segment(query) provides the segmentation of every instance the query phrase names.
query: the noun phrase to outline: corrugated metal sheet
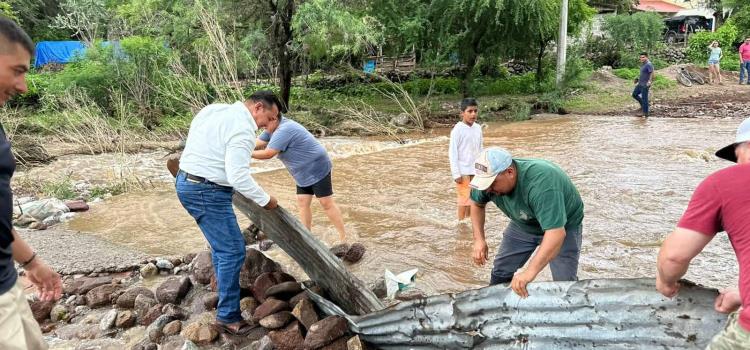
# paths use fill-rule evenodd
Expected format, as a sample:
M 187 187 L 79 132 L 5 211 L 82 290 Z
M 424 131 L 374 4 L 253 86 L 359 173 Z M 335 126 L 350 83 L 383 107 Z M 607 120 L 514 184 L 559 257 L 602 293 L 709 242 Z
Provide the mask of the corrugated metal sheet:
M 667 299 L 656 292 L 654 279 L 608 279 L 571 282 L 542 282 L 529 284 L 529 298 L 521 299 L 506 286 L 494 286 L 453 294 L 447 294 L 401 303 L 380 311 L 362 316 L 348 316 L 333 304 L 317 296 L 311 296 L 326 313 L 344 316 L 349 320 L 351 329 L 368 342 L 382 349 L 628 349 L 703 349 L 711 338 L 722 329 L 728 316 L 714 312 L 713 303 L 718 290 L 684 285 L 676 299 Z

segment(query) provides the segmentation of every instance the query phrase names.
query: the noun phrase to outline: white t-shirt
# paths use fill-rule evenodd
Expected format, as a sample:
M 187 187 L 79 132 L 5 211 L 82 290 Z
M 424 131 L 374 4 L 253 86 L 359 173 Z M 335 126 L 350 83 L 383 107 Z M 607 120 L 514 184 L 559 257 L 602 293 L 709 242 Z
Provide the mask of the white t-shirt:
M 191 123 L 185 147 L 180 160 L 180 169 L 190 174 L 201 177 L 220 185 L 233 187 L 235 191 L 252 200 L 261 206 L 265 206 L 270 200 L 270 196 L 254 181 L 250 174 L 251 154 L 255 147 L 257 126 L 248 109 L 241 101 L 233 104 L 212 104 L 205 107 L 196 115 Z
M 475 175 L 474 165 L 476 158 L 482 150 L 483 144 L 483 139 L 481 126 L 475 122 L 471 127 L 462 121 L 459 121 L 451 131 L 449 147 L 449 156 L 452 178 L 455 179 L 463 175 Z

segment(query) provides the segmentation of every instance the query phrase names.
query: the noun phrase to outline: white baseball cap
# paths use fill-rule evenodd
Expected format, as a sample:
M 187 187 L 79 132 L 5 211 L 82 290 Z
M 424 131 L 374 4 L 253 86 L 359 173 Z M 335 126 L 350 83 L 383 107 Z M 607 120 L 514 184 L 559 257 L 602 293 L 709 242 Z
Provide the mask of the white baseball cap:
M 735 153 L 735 149 L 737 145 L 741 143 L 750 141 L 750 118 L 746 118 L 740 125 L 737 130 L 735 142 L 719 150 L 715 154 L 716 156 L 733 162 L 737 162 L 737 158 Z
M 506 150 L 499 147 L 491 147 L 482 151 L 475 161 L 475 175 L 470 183 L 470 187 L 483 191 L 490 187 L 497 175 L 507 169 L 512 163 L 512 155 Z

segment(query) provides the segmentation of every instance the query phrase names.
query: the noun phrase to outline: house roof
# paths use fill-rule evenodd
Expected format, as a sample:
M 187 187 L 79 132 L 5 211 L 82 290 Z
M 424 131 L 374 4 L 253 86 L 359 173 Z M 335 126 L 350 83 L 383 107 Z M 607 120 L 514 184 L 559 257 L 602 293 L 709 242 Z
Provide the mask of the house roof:
M 641 11 L 649 11 L 663 13 L 675 13 L 686 8 L 663 0 L 640 0 L 638 5 L 634 8 Z

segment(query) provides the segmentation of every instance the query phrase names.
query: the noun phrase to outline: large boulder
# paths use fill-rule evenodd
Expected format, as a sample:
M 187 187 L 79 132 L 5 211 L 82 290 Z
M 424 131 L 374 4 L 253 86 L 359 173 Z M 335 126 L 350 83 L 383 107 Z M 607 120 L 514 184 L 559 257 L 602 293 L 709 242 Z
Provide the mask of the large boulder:
M 55 305 L 55 301 L 46 301 L 37 300 L 33 301 L 29 301 L 29 305 L 31 309 L 34 318 L 37 322 L 41 323 L 50 317 L 51 312 Z
M 254 320 L 258 321 L 265 317 L 281 311 L 288 311 L 289 307 L 288 303 L 280 300 L 269 298 L 265 302 L 258 306 L 253 314 Z
M 116 302 L 118 307 L 125 309 L 130 309 L 134 308 L 135 304 L 135 300 L 139 295 L 143 295 L 151 298 L 155 298 L 154 293 L 148 288 L 140 286 L 136 286 L 128 289 L 122 294 L 118 297 Z
M 95 288 L 86 293 L 86 297 L 87 305 L 92 308 L 103 307 L 101 306 L 111 305 L 113 300 L 113 295 L 123 287 L 120 285 L 110 284 L 106 284 Z
M 335 340 L 343 336 L 347 332 L 348 328 L 347 322 L 344 318 L 337 316 L 330 316 L 317 322 L 310 327 L 307 332 L 304 343 L 305 348 L 312 349 L 318 349 L 330 344 Z
M 192 260 L 192 273 L 193 277 L 197 283 L 205 284 L 209 284 L 212 276 L 214 275 L 214 270 L 210 251 L 200 251 Z
M 182 277 L 172 277 L 163 282 L 156 290 L 156 300 L 164 304 L 170 303 L 175 304 L 179 304 L 182 299 L 189 291 L 192 285 L 189 278 L 184 276 Z
M 304 339 L 298 322 L 293 322 L 281 330 L 271 331 L 268 335 L 276 350 L 298 350 L 304 348 Z
M 313 304 L 308 300 L 302 300 L 297 303 L 292 312 L 292 313 L 296 318 L 302 325 L 306 330 L 310 328 L 313 324 L 319 321 L 317 313 L 315 311 Z
M 265 317 L 258 322 L 263 327 L 267 329 L 276 329 L 281 328 L 288 324 L 294 317 L 290 312 L 286 311 L 282 311 Z
M 261 252 L 252 248 L 246 248 L 246 256 L 240 275 L 240 287 L 244 289 L 251 289 L 258 276 L 265 272 L 272 272 L 281 271 L 281 268 L 279 264 L 267 257 Z
M 100 277 L 83 277 L 72 279 L 67 280 L 64 284 L 63 289 L 63 293 L 70 295 L 82 295 L 87 293 L 91 290 L 102 285 L 111 284 L 114 279 L 110 276 L 102 276 Z
M 198 345 L 205 345 L 209 344 L 218 337 L 218 333 L 214 327 L 196 322 L 188 325 L 182 330 L 181 335 L 190 341 Z

